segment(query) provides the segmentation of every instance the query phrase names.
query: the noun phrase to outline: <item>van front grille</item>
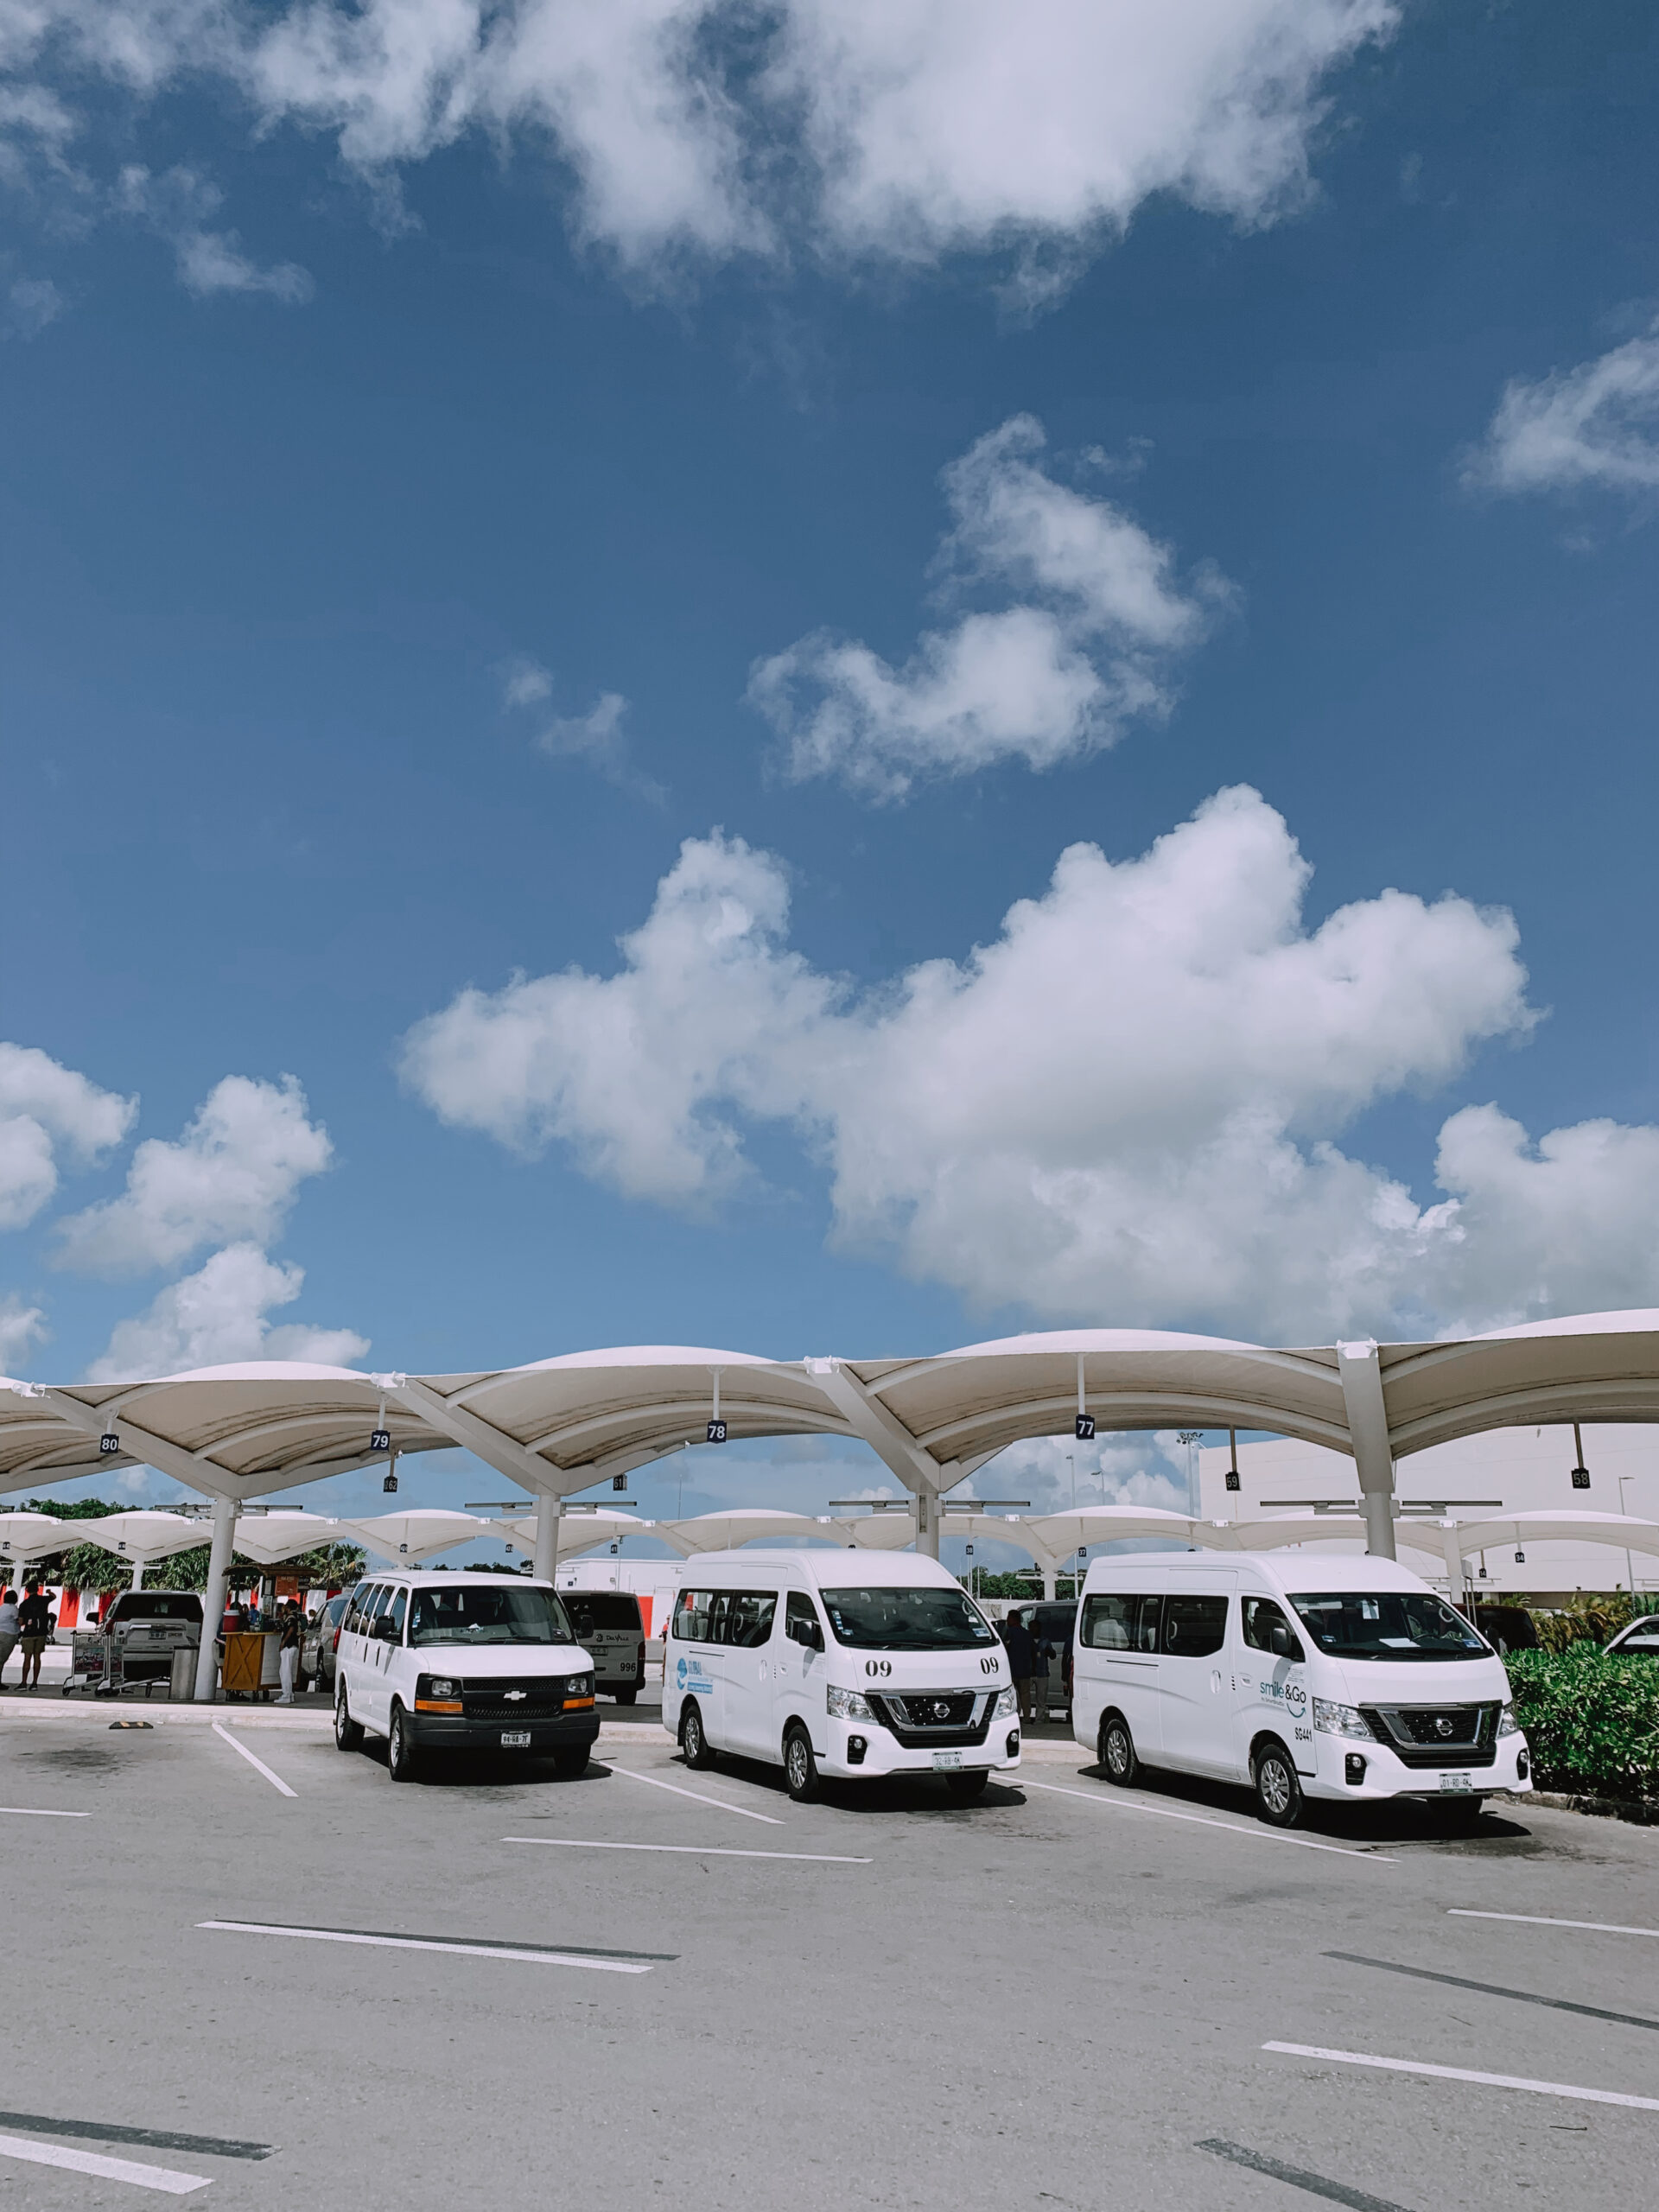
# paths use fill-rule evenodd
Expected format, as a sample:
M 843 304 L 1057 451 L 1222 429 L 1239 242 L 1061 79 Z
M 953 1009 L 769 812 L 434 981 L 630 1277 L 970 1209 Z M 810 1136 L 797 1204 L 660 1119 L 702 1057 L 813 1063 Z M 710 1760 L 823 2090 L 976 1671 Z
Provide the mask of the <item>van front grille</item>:
M 1499 1707 L 1496 1702 L 1459 1706 L 1361 1707 L 1373 1733 L 1409 1768 L 1470 1767 L 1490 1764 L 1494 1754 Z
M 522 1680 L 490 1680 L 462 1685 L 463 1717 L 480 1721 L 508 1723 L 532 1719 L 543 1719 L 563 1713 L 566 1688 L 565 1678 L 533 1677 Z
M 995 1692 L 942 1690 L 898 1694 L 887 1692 L 870 1695 L 870 1700 L 900 1745 L 907 1748 L 972 1745 L 985 1741 Z

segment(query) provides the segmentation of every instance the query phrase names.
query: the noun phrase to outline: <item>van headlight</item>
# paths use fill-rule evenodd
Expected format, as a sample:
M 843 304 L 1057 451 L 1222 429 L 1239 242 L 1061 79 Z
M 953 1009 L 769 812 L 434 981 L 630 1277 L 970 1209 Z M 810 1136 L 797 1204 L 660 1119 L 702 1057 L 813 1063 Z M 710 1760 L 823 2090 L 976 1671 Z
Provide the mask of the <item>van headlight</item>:
M 1499 1738 L 1520 1733 L 1521 1730 L 1511 1704 L 1506 1702 L 1502 1707 L 1498 1720 L 1497 1733 Z
M 1373 1732 L 1360 1710 L 1351 1706 L 1315 1696 L 1312 1701 L 1314 1729 L 1322 1732 L 1373 1740 Z
M 566 1695 L 572 1697 L 592 1696 L 594 1691 L 594 1678 L 592 1672 L 569 1677 L 565 1685 Z
M 994 1720 L 1007 1719 L 1014 1716 L 1018 1710 L 1017 1689 L 1011 1686 L 1002 1689 L 997 1696 L 991 1716 Z
M 875 1721 L 878 1716 L 863 1694 L 831 1685 L 826 1687 L 827 1712 L 830 1716 L 852 1720 Z

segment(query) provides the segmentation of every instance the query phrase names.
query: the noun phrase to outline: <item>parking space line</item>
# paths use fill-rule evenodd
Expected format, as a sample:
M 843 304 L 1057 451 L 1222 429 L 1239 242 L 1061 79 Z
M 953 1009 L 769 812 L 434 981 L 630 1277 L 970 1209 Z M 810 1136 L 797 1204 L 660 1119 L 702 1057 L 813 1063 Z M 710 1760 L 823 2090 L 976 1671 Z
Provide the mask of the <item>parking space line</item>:
M 1439 1972 L 1415 1967 L 1340 1951 L 1326 1951 L 1325 1957 L 1475 1993 L 1489 1994 L 1560 2010 L 1611 2023 L 1659 2030 L 1659 2019 L 1516 1990 Z
M 1577 1920 L 1469 1909 L 1449 1908 L 1448 1916 L 1475 1917 L 1489 1920 L 1560 1928 L 1580 1931 L 1615 1933 L 1624 1936 L 1659 1937 L 1659 1929 L 1630 1925 L 1593 1923 Z
M 220 1724 L 216 1721 L 212 1724 L 213 1732 L 259 1771 L 262 1776 L 285 1796 L 293 1800 L 298 1794 L 250 1750 Z
M 484 1942 L 457 1939 L 417 1937 L 390 1933 L 210 1919 L 196 1925 L 203 1929 L 383 1948 L 454 1954 L 637 1974 L 651 1972 L 657 1963 L 672 1962 L 678 1955 L 600 1950 L 576 1946 L 554 1947 L 520 1943 Z
M 270 2156 L 275 2146 L 249 2140 L 215 2138 L 190 2133 L 90 2121 L 72 2120 L 51 2116 L 0 2111 L 0 2127 L 28 2129 L 35 2132 L 190 2153 L 260 2161 Z
M 1332 2049 L 1274 2041 L 1260 2046 L 1264 2051 L 1364 2068 L 1500 2088 L 1562 2098 L 1659 2112 L 1659 2099 L 1596 2088 Z
M 162 2167 L 86 2152 L 81 2152 L 10 2136 L 0 2136 L 0 2156 L 67 2170 L 104 2179 L 118 2181 L 180 2196 L 208 2185 L 213 2177 L 188 2174 Z
M 89 1811 L 74 1811 L 53 1808 L 39 1808 L 12 1807 L 0 1807 L 0 1815 L 29 1817 L 87 1818 L 92 1816 Z
M 710 1847 L 680 1845 L 632 1843 L 581 1840 L 506 1836 L 500 1840 L 507 1844 L 531 1844 L 557 1847 L 695 1855 L 700 1857 L 723 1856 L 744 1859 L 866 1866 L 874 1863 L 871 1858 L 830 1854 L 779 1852 L 730 1847 Z
M 1251 1827 L 1157 1805 L 1031 1781 L 1021 1774 L 1013 1786 L 1069 1796 L 1107 1810 L 1135 1813 L 1213 1827 L 1248 1840 L 1281 1843 L 1343 1855 L 1357 1856 L 1375 1863 L 1396 1864 L 1391 1857 L 1363 1847 L 1343 1847 L 1269 1828 Z
M 1403 2208 L 1224 2139 L 1211 2139 L 1198 2142 L 1195 2147 L 1347 2208 L 1349 2212 L 1403 2212 Z
M 781 1819 L 736 1806 L 725 1801 L 612 1764 L 609 1770 L 613 1774 L 652 1786 L 724 1811 L 772 1825 L 786 1825 Z

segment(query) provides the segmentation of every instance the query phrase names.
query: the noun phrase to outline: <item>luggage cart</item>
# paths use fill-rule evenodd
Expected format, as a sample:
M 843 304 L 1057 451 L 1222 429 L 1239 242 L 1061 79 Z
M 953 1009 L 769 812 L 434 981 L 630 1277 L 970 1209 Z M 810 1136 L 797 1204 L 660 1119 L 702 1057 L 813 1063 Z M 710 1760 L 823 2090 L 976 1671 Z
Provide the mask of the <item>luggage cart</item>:
M 76 1630 L 72 1632 L 71 1669 L 62 1685 L 62 1694 L 67 1697 L 78 1689 L 95 1695 L 109 1675 L 111 1639 L 101 1630 Z
M 64 1696 L 80 1688 L 93 1696 L 117 1696 L 140 1690 L 148 1698 L 157 1687 L 169 1695 L 173 1652 L 181 1645 L 195 1649 L 199 1639 L 179 1632 L 185 1624 L 136 1622 L 123 1630 L 73 1632 L 71 1671 L 63 1686 Z

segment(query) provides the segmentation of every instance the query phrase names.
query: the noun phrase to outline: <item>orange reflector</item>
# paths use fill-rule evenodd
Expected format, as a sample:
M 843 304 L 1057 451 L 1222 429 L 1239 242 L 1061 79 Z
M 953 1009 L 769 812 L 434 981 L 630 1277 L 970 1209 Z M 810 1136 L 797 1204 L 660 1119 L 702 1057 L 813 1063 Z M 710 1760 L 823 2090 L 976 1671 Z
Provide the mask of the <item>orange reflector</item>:
M 595 1705 L 594 1696 L 589 1695 L 585 1697 L 571 1699 L 568 1697 L 563 1703 L 563 1709 L 567 1711 L 590 1708 Z
M 414 1709 L 418 1713 L 429 1713 L 459 1714 L 463 1713 L 463 1706 L 461 1700 L 438 1700 L 416 1699 Z

